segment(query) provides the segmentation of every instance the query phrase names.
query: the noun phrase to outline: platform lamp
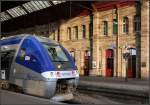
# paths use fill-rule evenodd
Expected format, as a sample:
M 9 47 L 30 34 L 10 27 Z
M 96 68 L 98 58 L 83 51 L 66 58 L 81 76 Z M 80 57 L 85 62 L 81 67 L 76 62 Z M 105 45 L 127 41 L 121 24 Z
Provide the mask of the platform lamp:
M 128 47 L 126 45 L 125 48 L 126 50 L 124 54 L 123 52 L 123 58 L 125 59 L 126 67 L 126 71 L 125 80 L 127 83 L 128 79 L 128 59 L 130 55 L 130 53 L 128 49 L 127 51 Z

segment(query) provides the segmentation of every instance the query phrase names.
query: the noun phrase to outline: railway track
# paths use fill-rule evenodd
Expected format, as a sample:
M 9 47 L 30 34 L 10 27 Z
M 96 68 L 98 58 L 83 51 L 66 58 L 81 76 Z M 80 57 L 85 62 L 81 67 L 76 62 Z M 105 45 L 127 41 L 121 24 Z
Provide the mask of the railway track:
M 78 89 L 77 89 L 79 93 L 89 94 L 91 96 L 97 98 L 100 96 L 103 96 L 108 98 L 108 99 L 122 103 L 129 104 L 127 103 L 131 104 L 129 103 L 133 104 L 135 103 L 144 104 L 148 104 L 149 102 L 149 97 L 148 93 L 134 93 L 127 91 L 118 90 L 112 89 L 112 90 L 105 88 L 94 89 L 92 88 L 78 87 Z
M 65 101 L 61 103 L 64 104 L 62 103 L 69 104 L 147 104 L 149 103 L 149 99 L 148 95 L 140 94 L 136 95 L 138 94 L 129 94 L 129 92 L 119 92 L 122 90 L 118 91 L 120 90 L 115 90 L 105 89 L 107 88 L 103 89 L 99 89 L 97 90 L 92 88 L 92 89 L 88 87 L 89 88 L 86 88 L 78 87 L 77 91 L 74 94 L 74 99 L 73 99 L 69 101 Z M 18 93 L 20 93 L 19 91 Z

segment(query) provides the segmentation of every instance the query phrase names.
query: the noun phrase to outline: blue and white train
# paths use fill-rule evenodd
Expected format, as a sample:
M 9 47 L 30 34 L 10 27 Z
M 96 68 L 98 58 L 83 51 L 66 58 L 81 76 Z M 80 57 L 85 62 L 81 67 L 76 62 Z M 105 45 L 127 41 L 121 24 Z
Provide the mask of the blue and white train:
M 74 98 L 73 97 L 73 93 L 75 90 L 78 84 L 79 78 L 79 74 L 76 66 L 72 58 L 69 54 L 65 48 L 58 43 L 54 41 L 47 38 L 36 36 L 35 35 L 21 34 L 22 35 L 13 36 L 3 39 L 0 41 L 1 47 L 1 79 L 3 79 L 8 80 L 10 84 L 14 84 L 22 88 L 24 92 L 25 93 L 38 96 L 47 98 L 51 98 L 53 100 L 62 101 L 70 99 Z

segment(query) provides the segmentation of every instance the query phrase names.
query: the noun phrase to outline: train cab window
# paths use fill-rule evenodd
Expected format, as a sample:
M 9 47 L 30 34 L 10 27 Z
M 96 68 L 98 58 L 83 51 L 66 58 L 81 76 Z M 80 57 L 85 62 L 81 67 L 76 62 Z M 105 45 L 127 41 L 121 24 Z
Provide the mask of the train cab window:
M 20 60 L 24 60 L 25 56 L 25 48 L 21 48 L 20 53 L 20 58 L 19 56 Z
M 64 51 L 61 47 L 62 46 L 47 43 L 43 43 L 44 46 L 47 50 L 50 58 L 54 65 L 57 69 L 58 70 L 68 70 L 73 67 L 72 63 L 70 62 L 68 57 Z
M 10 50 L 12 51 L 2 51 L 1 54 L 1 69 L 3 72 L 4 77 L 7 81 L 9 79 L 9 75 L 11 67 L 12 62 L 15 54 L 15 50 Z

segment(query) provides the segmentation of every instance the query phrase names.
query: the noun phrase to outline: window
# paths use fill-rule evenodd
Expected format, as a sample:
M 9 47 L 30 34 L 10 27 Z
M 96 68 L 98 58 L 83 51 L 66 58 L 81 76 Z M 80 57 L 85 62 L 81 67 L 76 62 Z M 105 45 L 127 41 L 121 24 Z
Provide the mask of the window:
M 71 28 L 69 26 L 67 29 L 67 33 L 69 37 L 69 40 L 71 40 Z
M 55 40 L 55 30 L 53 33 L 53 40 Z
M 86 26 L 84 25 L 82 25 L 82 28 L 83 38 L 86 38 Z
M 50 1 L 31 1 L 29 2 L 28 2 L 24 4 L 23 5 L 23 6 L 29 13 L 43 9 L 51 6 L 52 5 L 48 2 Z
M 127 34 L 129 30 L 128 31 L 129 27 L 129 22 L 128 17 L 124 16 L 126 17 L 123 17 L 123 32 Z
M 44 47 L 47 49 L 51 59 L 53 62 L 62 62 L 69 61 L 69 60 L 65 53 L 60 46 L 56 45 L 49 44 L 47 43 L 43 43 Z
M 5 21 L 11 19 L 11 17 L 6 13 L 8 12 L 2 12 L 1 14 L 0 12 L 1 20 L 1 21 Z
M 117 19 L 113 19 L 113 34 L 117 34 L 118 32 L 118 24 Z
M 78 26 L 74 26 L 74 31 L 75 39 L 78 39 Z
M 58 31 L 57 40 L 60 41 L 60 29 L 58 29 Z
M 102 28 L 104 28 L 103 32 L 105 33 L 102 34 L 107 35 L 108 35 L 108 22 L 106 21 L 104 21 L 104 27 Z
M 52 32 L 50 36 L 51 39 L 56 40 L 55 35 L 55 30 L 52 30 Z
M 134 17 L 133 23 L 134 21 L 133 25 L 133 29 L 135 29 L 132 31 L 136 32 L 140 31 L 141 26 L 140 25 L 140 17 L 136 15 Z

